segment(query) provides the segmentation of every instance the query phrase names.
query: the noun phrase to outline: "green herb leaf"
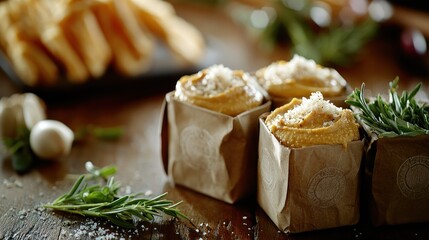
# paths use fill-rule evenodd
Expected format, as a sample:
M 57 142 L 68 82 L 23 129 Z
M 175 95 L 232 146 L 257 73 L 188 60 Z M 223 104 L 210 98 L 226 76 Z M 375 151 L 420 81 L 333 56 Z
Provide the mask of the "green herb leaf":
M 92 137 L 101 140 L 105 140 L 109 141 L 113 140 L 117 140 L 123 136 L 124 132 L 124 131 L 123 127 L 95 127 L 91 125 L 87 125 L 87 126 L 82 127 L 75 131 L 75 141 L 79 141 Z
M 17 133 L 18 131 L 16 138 L 6 138 L 2 140 L 6 148 L 11 154 L 12 166 L 15 171 L 19 173 L 24 173 L 30 170 L 34 164 L 36 157 L 33 153 L 31 149 L 29 141 L 30 131 L 24 126 L 18 128 Z
M 312 1 L 304 1 L 302 9 L 297 11 L 290 8 L 283 3 L 285 1 L 275 1 L 275 8 L 277 17 L 262 31 L 262 43 L 267 43 L 267 45 L 272 46 L 277 42 L 284 40 L 278 36 L 285 36 L 288 44 L 290 42 L 292 52 L 313 60 L 322 65 L 346 65 L 352 62 L 353 58 L 366 43 L 375 36 L 378 26 L 376 22 L 369 18 L 366 20 L 352 25 L 348 25 L 336 23 L 324 28 L 318 28 L 311 24 L 310 10 L 312 5 Z
M 97 217 L 106 219 L 119 226 L 126 228 L 134 228 L 137 221 L 151 221 L 156 216 L 163 214 L 169 215 L 175 218 L 181 218 L 189 220 L 177 207 L 180 203 L 173 203 L 172 201 L 164 199 L 167 193 L 162 194 L 151 199 L 139 198 L 139 194 L 132 194 L 119 197 L 118 192 L 120 185 L 113 177 L 109 177 L 106 183 L 105 175 L 100 173 L 111 175 L 116 172 L 116 168 L 112 167 L 98 168 L 87 162 L 86 167 L 89 173 L 78 178 L 69 192 L 59 197 L 51 203 L 44 207 L 56 210 L 89 217 Z M 101 179 L 105 183 L 100 183 Z
M 19 173 L 23 173 L 29 171 L 32 167 L 34 163 L 32 151 L 26 147 L 20 147 L 19 149 L 15 151 L 12 155 L 12 165 L 13 169 Z
M 421 87 L 421 83 L 416 85 L 411 92 L 403 91 L 400 98 L 398 94 L 398 85 L 399 79 L 398 77 L 389 83 L 389 102 L 385 101 L 379 94 L 372 103 L 368 103 L 364 95 L 365 84 L 362 84 L 361 89 L 356 89 L 351 93 L 346 102 L 360 111 L 356 115 L 355 113 L 356 118 L 366 124 L 374 132 L 380 137 L 409 136 L 415 136 L 423 134 L 429 134 L 429 108 L 423 104 L 418 104 L 414 98 Z

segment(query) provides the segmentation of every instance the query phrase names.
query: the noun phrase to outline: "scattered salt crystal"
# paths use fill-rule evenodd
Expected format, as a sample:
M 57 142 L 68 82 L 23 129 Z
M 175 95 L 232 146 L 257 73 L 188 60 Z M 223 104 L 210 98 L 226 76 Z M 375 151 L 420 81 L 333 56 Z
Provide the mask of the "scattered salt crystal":
M 131 191 L 131 186 L 127 185 L 125 188 L 125 194 L 131 194 L 132 190 Z
M 243 216 L 242 219 L 246 220 L 247 218 L 247 216 Z
M 246 226 L 247 224 L 248 223 L 244 223 L 242 224 Z
M 146 190 L 148 191 L 145 191 L 144 195 L 147 196 L 149 196 L 153 194 L 154 193 L 150 190 Z
M 199 231 L 199 229 L 194 230 L 198 233 Z
M 18 214 L 18 215 L 23 216 L 21 215 L 26 215 L 28 211 L 27 209 L 23 209 L 19 211 Z
M 15 186 L 19 188 L 22 188 L 23 187 L 22 183 L 18 180 L 15 180 L 14 183 Z
M 4 179 L 3 181 L 3 185 L 7 188 L 11 188 L 13 186 L 12 182 L 8 181 L 10 180 Z

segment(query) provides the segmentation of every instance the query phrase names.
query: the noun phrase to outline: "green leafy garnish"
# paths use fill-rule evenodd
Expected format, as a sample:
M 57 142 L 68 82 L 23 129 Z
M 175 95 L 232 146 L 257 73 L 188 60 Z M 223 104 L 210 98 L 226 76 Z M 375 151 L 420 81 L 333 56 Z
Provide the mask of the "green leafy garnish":
M 159 216 L 163 213 L 176 218 L 180 218 L 189 219 L 176 207 L 182 202 L 174 203 L 163 198 L 168 194 L 165 193 L 150 199 L 140 197 L 140 193 L 121 196 L 118 193 L 121 186 L 113 177 L 116 172 L 116 168 L 111 166 L 102 168 L 97 168 L 90 163 L 85 166 L 90 174 L 80 175 L 69 192 L 59 197 L 51 203 L 44 206 L 46 208 L 77 214 L 88 217 L 94 217 L 106 219 L 119 226 L 127 228 L 134 228 L 139 221 L 152 221 L 155 216 Z
M 124 131 L 123 127 L 97 127 L 90 125 L 82 127 L 75 132 L 75 140 L 78 141 L 82 140 L 89 137 L 93 137 L 97 139 L 104 140 L 116 140 L 122 137 Z
M 375 133 L 380 137 L 409 136 L 414 136 L 424 134 L 429 134 L 429 107 L 425 104 L 419 104 L 414 98 L 420 89 L 421 87 L 421 83 L 416 85 L 411 92 L 403 91 L 401 96 L 398 95 L 398 85 L 399 79 L 398 77 L 389 83 L 389 102 L 385 101 L 379 94 L 371 104 L 366 98 L 364 94 L 365 84 L 362 84 L 361 89 L 355 89 L 345 102 L 355 107 L 360 110 L 356 115 L 356 117 L 368 126 L 370 130 Z
M 27 128 L 23 126 L 17 129 L 17 133 L 16 137 L 12 138 L 7 138 L 3 139 L 3 143 L 11 155 L 12 166 L 15 171 L 19 173 L 23 173 L 29 171 L 32 167 L 34 163 L 34 159 L 35 157 L 31 149 L 29 140 L 30 132 Z
M 376 33 L 378 24 L 370 18 L 354 25 L 342 25 L 337 23 L 333 23 L 328 26 L 323 28 L 312 26 L 310 18 L 311 1 L 305 1 L 303 8 L 299 11 L 290 8 L 282 3 L 285 1 L 277 1 L 275 7 L 277 17 L 262 31 L 262 39 L 266 46 L 271 47 L 285 39 L 291 46 L 291 50 L 292 54 L 297 54 L 323 65 L 347 65 L 359 51 Z

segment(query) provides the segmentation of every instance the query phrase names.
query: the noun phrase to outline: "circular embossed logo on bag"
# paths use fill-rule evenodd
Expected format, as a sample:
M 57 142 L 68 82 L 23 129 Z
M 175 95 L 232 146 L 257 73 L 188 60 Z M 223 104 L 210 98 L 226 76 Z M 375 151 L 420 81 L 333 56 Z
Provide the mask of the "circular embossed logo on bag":
M 346 179 L 343 172 L 341 170 L 334 168 L 324 168 L 318 172 L 311 178 L 308 191 L 308 197 L 311 204 L 317 207 L 326 208 L 335 205 L 343 196 L 345 191 L 346 183 Z
M 425 156 L 414 156 L 407 159 L 399 168 L 397 174 L 397 184 L 401 192 L 406 198 L 411 199 L 419 199 L 429 197 L 429 157 Z
M 217 158 L 215 145 L 212 143 L 214 142 L 212 137 L 208 131 L 195 126 L 191 126 L 186 128 L 181 132 L 180 137 L 180 142 L 181 150 L 184 155 L 187 159 L 186 163 L 192 168 L 199 169 L 210 168 L 210 166 L 206 166 L 212 164 Z
M 268 192 L 272 192 L 274 188 L 275 184 L 274 181 L 274 177 L 276 169 L 273 165 L 273 161 L 275 161 L 271 151 L 270 151 L 266 148 L 264 148 L 263 153 L 263 158 L 265 158 L 265 161 L 261 162 L 261 172 L 263 185 L 264 189 Z

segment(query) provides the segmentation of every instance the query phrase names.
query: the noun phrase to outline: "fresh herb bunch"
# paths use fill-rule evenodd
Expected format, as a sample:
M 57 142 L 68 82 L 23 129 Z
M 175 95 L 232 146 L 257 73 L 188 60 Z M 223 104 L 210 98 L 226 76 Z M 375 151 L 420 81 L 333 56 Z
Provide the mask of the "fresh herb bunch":
M 74 184 L 69 192 L 61 196 L 51 203 L 44 206 L 46 208 L 77 214 L 88 217 L 96 217 L 106 219 L 119 226 L 126 228 L 134 228 L 139 221 L 150 221 L 162 213 L 178 218 L 189 219 L 176 207 L 182 202 L 174 203 L 163 198 L 167 195 L 167 192 L 153 198 L 149 199 L 139 197 L 140 193 L 119 196 L 118 192 L 121 186 L 113 177 L 116 172 L 116 168 L 112 166 L 101 168 L 97 168 L 90 163 L 86 163 L 86 167 L 89 174 L 81 175 Z
M 398 85 L 399 79 L 398 77 L 389 83 L 389 102 L 386 102 L 379 94 L 372 103 L 369 103 L 364 94 L 365 84 L 362 84 L 361 89 L 355 89 L 345 102 L 361 110 L 356 115 L 357 118 L 365 123 L 370 129 L 370 131 L 374 132 L 380 137 L 413 136 L 424 134 L 429 134 L 429 106 L 425 104 L 419 104 L 414 98 L 420 89 L 421 87 L 421 83 L 417 84 L 411 92 L 403 91 L 401 96 L 398 95 Z
M 17 133 L 17 138 L 7 138 L 3 139 L 3 143 L 8 151 L 9 151 L 11 155 L 12 165 L 13 169 L 19 173 L 24 173 L 31 169 L 34 163 L 34 159 L 36 158 L 33 153 L 31 149 L 29 140 L 30 132 L 26 127 L 23 126 L 18 128 Z
M 370 18 L 362 22 L 351 25 L 342 25 L 338 23 L 331 23 L 328 27 L 322 28 L 312 26 L 309 14 L 311 5 L 311 1 L 306 0 L 302 10 L 295 10 L 290 8 L 283 3 L 285 1 L 277 1 L 275 7 L 277 17 L 262 31 L 262 40 L 267 46 L 271 47 L 283 40 L 288 41 L 291 45 L 291 50 L 292 54 L 297 54 L 307 58 L 312 59 L 322 65 L 339 65 L 341 66 L 349 64 L 353 58 L 364 45 L 375 35 L 378 24 Z

